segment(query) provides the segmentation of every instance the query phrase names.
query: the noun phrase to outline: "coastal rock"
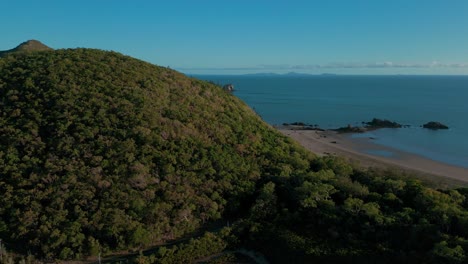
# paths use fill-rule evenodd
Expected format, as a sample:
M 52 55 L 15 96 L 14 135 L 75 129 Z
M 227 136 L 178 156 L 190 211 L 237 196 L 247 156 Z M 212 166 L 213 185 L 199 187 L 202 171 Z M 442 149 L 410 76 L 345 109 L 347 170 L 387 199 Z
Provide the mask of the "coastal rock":
M 349 125 L 345 127 L 341 127 L 337 129 L 331 129 L 339 133 L 363 133 L 367 131 L 367 129 L 363 127 L 357 127 Z
M 373 118 L 373 120 L 365 123 L 367 127 L 372 129 L 383 128 L 401 128 L 402 126 L 402 125 L 395 122 L 390 121 L 385 119 L 381 119 Z
M 306 126 L 306 124 L 302 122 L 294 122 L 292 123 L 291 124 L 291 125 L 298 126 Z
M 429 122 L 423 125 L 423 128 L 431 129 L 433 130 L 444 129 L 448 129 L 449 127 L 439 122 L 438 122 L 433 121 Z
M 223 86 L 223 90 L 224 90 L 228 92 L 233 92 L 234 90 L 234 85 L 232 84 L 227 84 Z
M 326 130 L 321 128 L 316 124 L 314 125 L 305 123 L 303 122 L 294 122 L 292 123 L 283 123 L 283 124 L 284 127 L 288 127 L 292 130 L 311 130 L 320 131 L 324 131 Z
M 380 119 L 374 118 L 372 121 L 368 122 L 363 122 L 361 123 L 365 125 L 362 127 L 349 125 L 345 127 L 341 127 L 337 129 L 333 129 L 333 130 L 338 132 L 339 133 L 363 133 L 367 131 L 374 130 L 382 128 L 400 128 L 403 126 L 400 124 L 384 119 Z

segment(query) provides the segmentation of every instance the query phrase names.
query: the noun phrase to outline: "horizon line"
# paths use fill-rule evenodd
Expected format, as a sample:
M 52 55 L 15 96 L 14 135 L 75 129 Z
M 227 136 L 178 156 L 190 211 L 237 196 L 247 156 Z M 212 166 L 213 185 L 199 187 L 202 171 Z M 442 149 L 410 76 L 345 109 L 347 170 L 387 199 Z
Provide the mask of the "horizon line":
M 187 72 L 180 70 L 176 68 L 175 70 L 177 70 L 186 75 L 207 75 L 230 76 L 255 76 L 268 75 L 280 77 L 288 77 L 311 76 L 345 76 L 457 76 L 464 77 L 468 76 L 468 73 L 464 74 L 458 73 L 438 73 L 440 74 L 432 73 L 412 73 L 408 74 L 396 73 L 374 73 L 376 74 L 370 73 L 331 73 L 327 72 L 321 73 L 311 73 L 293 72 L 279 73 L 269 72 L 247 73 L 213 73 L 215 72 L 207 73 L 201 73 Z

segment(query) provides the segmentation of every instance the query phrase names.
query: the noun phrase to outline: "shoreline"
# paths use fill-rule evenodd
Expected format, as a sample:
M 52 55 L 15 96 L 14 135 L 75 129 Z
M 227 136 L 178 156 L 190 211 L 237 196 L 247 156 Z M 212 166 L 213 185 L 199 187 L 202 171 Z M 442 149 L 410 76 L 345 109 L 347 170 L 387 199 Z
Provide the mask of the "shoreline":
M 297 130 L 282 127 L 276 129 L 284 135 L 291 138 L 310 151 L 320 156 L 329 155 L 334 155 L 344 157 L 352 163 L 365 168 L 373 167 L 386 169 L 395 169 L 414 174 L 419 178 L 445 187 L 452 186 L 468 186 L 468 168 L 459 167 L 455 165 L 448 164 L 426 158 L 419 155 L 405 152 L 389 147 L 373 143 L 369 138 L 351 138 L 349 134 L 340 134 L 334 131 L 328 130 L 323 131 L 315 130 Z M 383 154 L 384 155 L 372 154 L 370 152 Z

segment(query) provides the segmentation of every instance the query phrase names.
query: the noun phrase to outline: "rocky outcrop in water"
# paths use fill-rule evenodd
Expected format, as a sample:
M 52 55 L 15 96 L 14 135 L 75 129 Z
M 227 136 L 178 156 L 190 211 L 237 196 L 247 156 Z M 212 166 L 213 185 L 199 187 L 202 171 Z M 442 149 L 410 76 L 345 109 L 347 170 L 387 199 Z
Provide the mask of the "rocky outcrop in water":
M 283 123 L 282 127 L 286 127 L 292 130 L 313 130 L 320 131 L 324 131 L 326 130 L 321 128 L 317 125 L 307 124 L 308 123 L 300 122 L 295 122 L 291 123 Z
M 373 118 L 370 122 L 361 122 L 365 125 L 363 126 L 355 126 L 349 125 L 345 127 L 341 127 L 337 129 L 332 129 L 340 133 L 362 133 L 367 131 L 374 130 L 382 128 L 399 128 L 403 127 L 401 124 L 384 119 Z
M 345 127 L 341 127 L 336 129 L 331 129 L 339 133 L 363 133 L 367 131 L 368 130 L 364 127 L 360 127 L 349 125 Z
M 233 92 L 234 90 L 234 85 L 232 84 L 227 84 L 223 86 L 223 90 L 224 90 L 228 92 Z
M 433 130 L 444 129 L 448 129 L 449 127 L 439 122 L 438 122 L 433 121 L 429 122 L 423 125 L 423 128 L 431 129 Z
M 384 119 L 373 118 L 373 120 L 369 122 L 365 122 L 366 126 L 368 129 L 387 128 L 400 128 L 403 126 L 400 124 Z

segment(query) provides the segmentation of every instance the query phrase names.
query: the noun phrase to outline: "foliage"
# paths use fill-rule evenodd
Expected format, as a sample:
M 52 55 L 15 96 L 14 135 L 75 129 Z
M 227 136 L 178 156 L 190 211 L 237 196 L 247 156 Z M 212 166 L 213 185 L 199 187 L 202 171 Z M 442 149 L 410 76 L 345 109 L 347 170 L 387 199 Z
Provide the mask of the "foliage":
M 224 228 L 217 234 L 207 232 L 201 237 L 191 239 L 187 242 L 180 243 L 169 247 L 163 246 L 158 247 L 155 253 L 154 253 L 146 257 L 142 252 L 132 261 L 135 263 L 160 264 L 183 263 L 194 263 L 194 262 L 204 258 L 209 258 L 214 255 L 220 254 L 227 247 L 231 234 L 230 235 L 231 230 L 228 228 Z
M 403 177 L 396 172 L 355 168 L 342 159 L 333 157 L 316 157 L 268 126 L 249 108 L 233 95 L 223 92 L 219 86 L 187 77 L 172 70 L 133 59 L 114 52 L 84 49 L 12 54 L 0 59 L 0 212 L 0 238 L 11 250 L 24 256 L 28 253 L 42 259 L 76 259 L 119 250 L 140 250 L 185 236 L 213 221 L 225 218 L 235 223 L 228 238 L 216 230 L 184 243 L 160 248 L 153 256 L 138 256 L 135 261 L 139 263 L 187 263 L 231 247 L 248 247 L 264 253 L 271 262 L 284 263 L 312 262 L 317 263 L 353 262 L 366 263 L 462 263 L 467 261 L 468 241 L 468 190 L 434 190 L 411 178 Z
M 155 259 L 154 263 L 166 264 L 177 263 L 192 263 L 196 260 L 201 258 L 206 257 L 222 252 L 227 246 L 227 244 L 224 240 L 222 236 L 217 235 L 210 233 L 206 233 L 201 237 L 196 239 L 192 239 L 187 243 L 182 244 L 177 246 L 174 246 L 163 251 L 165 253 L 158 252 Z
M 310 173 L 310 176 L 296 175 L 287 180 L 278 176 L 271 176 L 261 189 L 268 189 L 270 196 L 274 196 L 275 206 L 267 211 L 278 212 L 274 216 L 264 215 L 252 211 L 247 221 L 241 222 L 237 227 L 237 231 L 247 244 L 266 254 L 273 263 L 309 262 L 320 263 L 395 263 L 402 262 L 425 263 L 463 263 L 467 261 L 465 253 L 468 249 L 467 216 L 465 197 L 466 189 L 445 191 L 438 191 L 424 186 L 414 179 L 401 177 L 393 172 L 373 170 L 363 171 L 359 169 L 347 170 L 348 165 L 337 159 L 333 162 L 331 156 L 315 159 L 317 172 Z M 347 175 L 336 176 L 329 168 L 329 164 L 334 164 L 334 171 L 349 171 Z M 260 192 L 257 201 L 265 194 Z
M 16 250 L 23 253 L 29 252 L 40 257 L 67 259 L 124 249 L 137 249 L 179 237 L 210 221 L 218 219 L 225 213 L 237 213 L 246 199 L 255 192 L 256 181 L 263 175 L 276 174 L 285 176 L 298 171 L 307 171 L 310 155 L 262 122 L 252 110 L 234 96 L 223 92 L 218 86 L 187 77 L 170 69 L 156 66 L 113 52 L 85 49 L 73 49 L 8 55 L 0 60 L 0 177 L 0 236 Z

